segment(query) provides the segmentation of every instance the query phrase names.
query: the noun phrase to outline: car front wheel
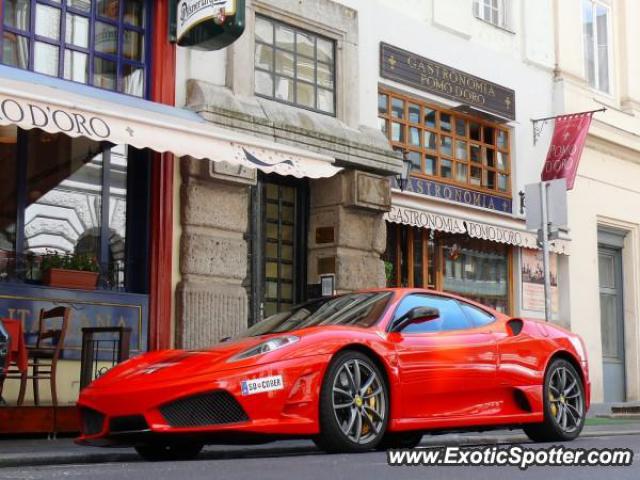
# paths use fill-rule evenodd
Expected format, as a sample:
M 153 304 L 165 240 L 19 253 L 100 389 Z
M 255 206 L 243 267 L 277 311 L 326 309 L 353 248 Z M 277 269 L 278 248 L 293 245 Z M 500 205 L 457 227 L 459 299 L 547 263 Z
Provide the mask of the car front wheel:
M 328 452 L 360 452 L 375 449 L 385 435 L 389 414 L 389 400 L 388 389 L 383 374 L 374 362 L 365 354 L 354 351 L 346 351 L 337 355 L 331 363 L 323 381 L 320 399 L 320 434 L 314 440 L 319 447 Z
M 564 359 L 555 359 L 550 365 L 545 375 L 545 382 L 543 387 L 544 419 L 543 423 L 524 426 L 524 430 L 528 437 L 537 442 L 566 441 L 575 439 L 580 433 L 584 425 L 586 410 L 584 387 L 581 377 L 573 365 Z

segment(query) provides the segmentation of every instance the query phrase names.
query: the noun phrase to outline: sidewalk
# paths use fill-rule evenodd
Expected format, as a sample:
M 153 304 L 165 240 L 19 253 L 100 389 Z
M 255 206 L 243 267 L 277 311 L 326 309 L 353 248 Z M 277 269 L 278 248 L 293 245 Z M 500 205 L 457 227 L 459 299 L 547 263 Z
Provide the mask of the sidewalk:
M 132 448 L 104 448 L 76 446 L 71 438 L 61 438 L 56 440 L 38 439 L 0 439 L 0 468 L 7 467 L 96 463 L 141 461 Z M 231 459 L 251 457 L 271 457 L 306 454 L 314 454 L 318 451 L 311 441 L 299 440 L 291 440 L 260 445 L 242 446 L 216 445 L 205 447 L 200 457 L 204 459 Z M 518 430 L 500 430 L 478 433 L 431 435 L 425 435 L 421 445 L 429 447 L 449 445 L 472 445 L 528 442 L 527 438 L 522 431 Z M 604 418 L 589 418 L 581 435 L 585 437 L 623 435 L 640 435 L 640 421 L 636 420 Z

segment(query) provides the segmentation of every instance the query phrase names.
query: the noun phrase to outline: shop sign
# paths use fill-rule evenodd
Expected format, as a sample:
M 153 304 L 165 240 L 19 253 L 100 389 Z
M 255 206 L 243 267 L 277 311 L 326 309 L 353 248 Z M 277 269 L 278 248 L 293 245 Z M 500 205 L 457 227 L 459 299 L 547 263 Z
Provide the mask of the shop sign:
M 443 199 L 462 204 L 501 212 L 512 213 L 512 201 L 503 197 L 498 196 L 450 185 L 427 179 L 415 177 L 411 177 L 408 181 L 404 189 L 405 192 L 410 192 Z M 391 178 L 392 187 L 398 188 L 397 179 Z
M 593 111 L 581 114 L 569 115 L 556 117 L 553 135 L 541 177 L 543 181 L 559 179 L 566 179 L 566 189 L 571 190 L 574 184 L 578 166 L 591 122 Z
M 190 47 L 205 50 L 216 50 L 228 46 L 243 33 L 245 25 L 245 0 L 180 0 L 177 5 L 176 32 L 177 42 L 179 46 Z
M 544 312 L 545 308 L 544 281 L 544 274 L 542 252 L 528 249 L 523 249 L 521 259 L 522 293 L 522 309 L 527 311 Z M 558 258 L 556 254 L 550 254 L 550 261 L 551 292 L 552 306 L 552 312 L 557 313 L 559 309 L 558 270 L 557 266 L 558 262 Z
M 511 120 L 515 120 L 515 91 L 502 86 L 451 67 L 387 44 L 381 42 L 380 53 L 380 73 L 381 77 L 399 82 L 421 90 L 495 114 Z
M 468 235 L 473 238 L 478 238 L 495 242 L 508 244 L 521 247 L 537 248 L 535 237 L 527 232 L 522 232 L 515 230 L 487 224 L 478 223 L 471 221 L 465 221 Z
M 111 135 L 112 130 L 107 121 L 97 115 L 48 106 L 44 104 L 37 105 L 32 103 L 28 103 L 15 98 L 0 96 L 0 124 L 6 125 L 13 124 L 25 129 L 40 128 L 48 131 L 55 130 L 74 136 L 82 135 L 98 141 L 108 139 Z
M 0 318 L 10 318 L 22 321 L 27 346 L 35 346 L 40 309 L 49 309 L 59 306 L 71 307 L 71 315 L 62 355 L 63 359 L 80 359 L 82 343 L 82 327 L 131 327 L 130 352 L 132 356 L 147 350 L 147 297 L 143 295 L 96 292 L 86 292 L 38 287 L 3 287 L 3 292 L 0 296 Z M 111 360 L 113 355 L 111 342 L 105 342 L 105 349 L 97 354 L 100 360 Z
M 463 221 L 457 218 L 420 210 L 409 209 L 402 207 L 392 206 L 390 211 L 385 214 L 385 219 L 391 222 L 405 224 L 434 230 L 443 231 L 450 233 L 466 233 Z
M 468 234 L 470 238 L 475 238 L 527 248 L 537 248 L 535 235 L 528 232 L 462 219 L 432 212 L 393 205 L 390 211 L 385 214 L 385 220 L 395 223 L 399 223 L 427 229 L 451 233 Z

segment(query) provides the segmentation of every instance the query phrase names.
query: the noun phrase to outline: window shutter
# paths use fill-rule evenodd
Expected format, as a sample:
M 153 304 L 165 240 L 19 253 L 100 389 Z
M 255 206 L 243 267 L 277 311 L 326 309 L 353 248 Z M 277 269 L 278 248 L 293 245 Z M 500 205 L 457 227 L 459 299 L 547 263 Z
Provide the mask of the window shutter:
M 479 17 L 480 17 L 480 7 L 479 0 L 474 0 L 473 5 L 473 12 L 474 16 Z

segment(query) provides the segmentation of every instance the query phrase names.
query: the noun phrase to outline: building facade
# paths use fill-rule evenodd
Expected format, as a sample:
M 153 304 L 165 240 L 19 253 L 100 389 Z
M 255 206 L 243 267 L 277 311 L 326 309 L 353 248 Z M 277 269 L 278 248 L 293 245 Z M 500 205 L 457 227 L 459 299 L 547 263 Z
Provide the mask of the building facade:
M 636 78 L 640 72 L 639 52 L 640 36 L 635 21 L 640 15 L 638 2 L 624 0 L 598 1 L 575 1 L 555 3 L 557 74 L 554 84 L 554 113 L 574 112 L 607 108 L 594 115 L 573 190 L 569 192 L 569 224 L 572 240 L 571 255 L 568 268 L 571 315 L 571 328 L 584 336 L 588 347 L 594 402 L 619 402 L 640 400 L 639 268 L 640 176 L 640 85 Z
M 406 185 L 393 185 L 392 206 L 387 216 L 387 248 L 385 256 L 388 285 L 433 288 L 469 297 L 512 315 L 543 318 L 542 261 L 535 234 L 526 231 L 521 194 L 526 184 L 539 181 L 541 162 L 545 157 L 549 139 L 547 131 L 535 142 L 530 119 L 547 116 L 553 109 L 555 54 L 553 35 L 553 2 L 487 1 L 374 2 L 361 18 L 368 23 L 366 61 L 360 81 L 368 81 L 368 96 L 361 100 L 366 106 L 368 119 L 375 117 L 394 149 L 405 154 L 413 163 L 412 177 Z M 552 243 L 553 320 L 569 326 L 570 304 L 566 291 L 570 243 L 566 237 Z M 377 85 L 372 86 L 368 78 L 377 74 Z M 376 15 L 380 10 L 388 10 L 395 15 Z
M 214 52 L 176 46 L 171 24 L 173 1 L 2 1 L 0 36 L 0 163 L 7 180 L 0 209 L 0 316 L 21 320 L 26 334 L 33 334 L 39 309 L 61 304 L 73 309 L 71 333 L 58 380 L 60 403 L 73 406 L 79 390 L 79 353 L 83 326 L 131 326 L 133 354 L 158 348 L 202 348 L 321 292 L 321 277 L 338 292 L 385 286 L 426 287 L 467 296 L 515 316 L 544 318 L 541 257 L 535 234 L 527 231 L 521 192 L 527 184 L 538 182 L 552 127 L 534 133 L 531 119 L 607 106 L 607 112 L 595 116 L 574 189 L 569 194 L 570 232 L 552 245 L 552 319 L 584 336 L 590 354 L 595 402 L 639 399 L 638 271 L 638 108 L 640 97 L 634 78 L 640 67 L 632 20 L 639 12 L 632 0 L 457 0 L 392 0 L 246 1 L 246 32 L 231 46 Z M 94 259 L 100 272 L 96 291 L 71 291 L 43 284 L 42 258 L 53 252 Z M 2 394 L 10 406 L 17 400 L 17 382 L 7 381 Z M 400 178 L 403 157 L 413 165 L 409 179 Z

